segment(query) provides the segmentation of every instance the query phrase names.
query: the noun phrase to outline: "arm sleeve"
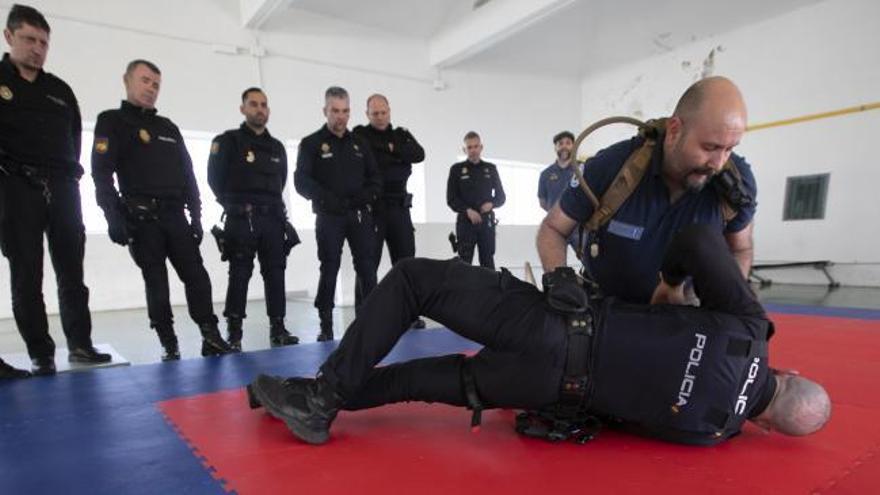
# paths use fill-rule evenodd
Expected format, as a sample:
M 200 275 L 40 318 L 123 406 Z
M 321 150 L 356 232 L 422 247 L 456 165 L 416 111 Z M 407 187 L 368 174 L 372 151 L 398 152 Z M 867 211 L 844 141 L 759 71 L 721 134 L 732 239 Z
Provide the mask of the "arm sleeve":
M 184 199 L 192 222 L 200 221 L 201 217 L 201 200 L 197 182 L 194 173 L 192 161 L 184 142 L 183 138 L 178 129 L 175 127 L 176 132 L 180 143 L 181 143 L 180 150 L 186 181 L 184 193 Z
M 425 153 L 423 148 L 412 135 L 408 130 L 399 127 L 395 129 L 395 134 L 398 139 L 396 144 L 399 155 L 402 160 L 409 163 L 421 163 L 425 158 Z
M 114 134 L 114 129 L 112 118 L 105 114 L 98 116 L 94 131 L 94 142 L 91 155 L 91 173 L 96 189 L 96 199 L 99 206 L 106 212 L 115 210 L 119 208 L 119 194 L 114 183 L 114 175 L 117 169 L 120 141 Z
M 280 150 L 281 161 L 282 175 L 282 192 L 286 186 L 288 178 L 288 160 L 285 146 L 281 143 Z
M 693 277 L 695 293 L 700 299 L 702 308 L 742 316 L 766 318 L 766 314 L 742 274 L 721 233 L 706 225 L 691 225 L 676 234 L 667 249 L 661 268 L 664 280 L 671 285 L 680 285 L 688 275 Z
M 495 208 L 502 207 L 506 200 L 506 197 L 497 167 L 493 165 L 494 175 L 494 193 L 493 204 Z
M 361 145 L 364 150 L 365 170 L 365 177 L 364 188 L 366 195 L 371 202 L 376 200 L 382 193 L 382 179 L 377 162 L 374 155 L 369 146 L 369 143 L 364 140 Z
M 546 201 L 547 193 L 547 189 L 544 172 L 543 171 L 539 177 L 538 190 L 537 197 L 541 200 Z
M 459 196 L 457 176 L 457 168 L 454 164 L 450 169 L 447 185 L 447 204 L 455 213 L 464 213 L 468 207 Z
M 82 127 L 81 112 L 77 101 L 71 90 L 71 98 L 73 105 L 73 115 L 71 125 L 72 138 L 74 146 L 74 150 L 75 154 L 74 159 L 78 163 L 80 159 L 82 150 Z
M 294 185 L 296 190 L 300 195 L 309 200 L 320 199 L 325 193 L 324 189 L 314 178 L 314 159 L 316 150 L 311 146 L 308 140 L 303 140 L 299 146 L 296 168 L 294 174 Z
M 212 142 L 211 149 L 208 161 L 207 172 L 208 183 L 218 202 L 223 203 L 223 196 L 228 169 L 228 159 L 230 155 L 230 140 L 224 139 L 224 135 L 217 135 Z

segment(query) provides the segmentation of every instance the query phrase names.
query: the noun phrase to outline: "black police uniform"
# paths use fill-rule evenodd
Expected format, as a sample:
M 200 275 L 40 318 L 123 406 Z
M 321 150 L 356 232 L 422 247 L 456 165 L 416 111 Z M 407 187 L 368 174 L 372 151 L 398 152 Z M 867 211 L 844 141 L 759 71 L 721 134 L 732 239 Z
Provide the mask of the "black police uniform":
M 223 257 L 229 260 L 229 282 L 224 313 L 229 323 L 229 343 L 234 348 L 240 349 L 242 320 L 246 317 L 246 307 L 248 286 L 254 267 L 254 258 L 258 254 L 263 278 L 267 313 L 271 324 L 271 344 L 276 345 L 294 344 L 299 340 L 287 333 L 283 321 L 286 314 L 285 281 L 284 276 L 287 258 L 285 246 L 286 211 L 281 193 L 286 185 L 288 169 L 286 151 L 282 143 L 265 130 L 259 135 L 244 123 L 237 129 L 229 130 L 213 139 L 208 166 L 208 182 L 219 202 L 223 205 L 225 214 Z
M 212 304 L 211 284 L 198 248 L 202 237 L 200 196 L 189 155 L 179 129 L 168 119 L 157 114 L 155 109 L 143 109 L 124 100 L 119 109 L 103 111 L 98 117 L 94 131 L 95 139 L 92 154 L 92 175 L 95 182 L 97 203 L 104 210 L 111 238 L 116 243 L 129 245 L 130 254 L 142 272 L 146 287 L 147 307 L 151 325 L 157 332 L 166 353 L 163 359 L 174 359 L 179 357 L 170 303 L 166 259 L 170 261 L 185 286 L 186 298 L 190 316 L 199 325 L 203 338 L 202 355 L 225 353 L 230 349 L 219 335 Z M 114 185 L 113 174 L 118 180 L 119 192 Z M 185 217 L 184 208 L 189 211 L 190 221 Z
M 79 180 L 84 172 L 79 162 L 81 142 L 81 118 L 77 101 L 70 87 L 60 79 L 41 70 L 33 83 L 21 77 L 8 54 L 4 54 L 0 67 L 0 246 L 9 263 L 11 280 L 12 307 L 16 324 L 37 372 L 54 373 L 54 342 L 50 335 L 42 291 L 43 261 L 43 234 L 47 236 L 50 255 L 57 279 L 61 323 L 73 361 L 109 361 L 110 355 L 94 353 L 91 338 L 91 323 L 88 305 L 89 292 L 83 281 L 83 267 L 85 232 L 82 218 Z
M 566 366 L 568 317 L 552 311 L 543 293 L 505 271 L 492 272 L 467 266 L 456 260 L 446 261 L 414 259 L 401 262 L 381 281 L 335 351 L 321 367 L 318 390 L 333 390 L 337 404 L 351 411 L 395 402 L 416 400 L 464 406 L 473 404 L 463 385 L 471 376 L 475 393 L 484 408 L 542 408 L 557 403 Z M 720 233 L 705 226 L 691 226 L 674 240 L 663 266 L 664 278 L 674 284 L 691 274 L 703 307 L 625 304 L 609 297 L 595 311 L 595 329 L 590 343 L 587 402 L 590 411 L 639 432 L 671 441 L 705 445 L 717 443 L 738 433 L 744 421 L 763 412 L 772 399 L 777 384 L 767 362 L 767 343 L 773 326 L 741 274 Z M 419 314 L 440 322 L 461 335 L 486 346 L 472 358 L 456 355 L 426 358 L 375 368 L 407 329 L 410 321 Z
M 372 205 L 381 194 L 382 186 L 377 164 L 366 141 L 346 130 L 341 138 L 333 133 L 325 126 L 303 139 L 300 144 L 294 180 L 297 192 L 312 202 L 312 208 L 316 215 L 316 234 L 320 267 L 319 287 L 314 304 L 321 318 L 321 339 L 332 338 L 332 312 L 337 275 L 340 265 L 343 242 L 348 239 L 361 293 L 366 297 L 376 284 L 375 229 L 372 214 Z
M 381 259 L 383 243 L 387 243 L 392 264 L 396 264 L 399 260 L 415 256 L 415 247 L 414 230 L 410 213 L 412 202 L 412 195 L 407 192 L 407 181 L 412 172 L 412 164 L 422 162 L 426 156 L 422 147 L 407 129 L 390 125 L 384 130 L 379 130 L 371 125 L 359 126 L 355 127 L 353 132 L 367 141 L 376 160 L 383 180 L 383 190 L 380 199 L 375 203 L 374 214 L 377 247 L 376 258 L 377 266 Z
M 489 201 L 497 208 L 503 205 L 506 198 L 497 169 L 494 164 L 482 161 L 475 164 L 467 160 L 451 166 L 447 186 L 447 203 L 451 209 L 457 213 L 456 224 L 456 235 L 458 239 L 458 249 L 459 257 L 468 264 L 472 263 L 475 245 L 479 247 L 479 258 L 480 266 L 494 269 L 495 237 L 495 217 L 494 210 L 487 213 L 481 213 L 483 220 L 480 224 L 472 224 L 465 211 L 470 208 L 480 213 L 480 205 Z

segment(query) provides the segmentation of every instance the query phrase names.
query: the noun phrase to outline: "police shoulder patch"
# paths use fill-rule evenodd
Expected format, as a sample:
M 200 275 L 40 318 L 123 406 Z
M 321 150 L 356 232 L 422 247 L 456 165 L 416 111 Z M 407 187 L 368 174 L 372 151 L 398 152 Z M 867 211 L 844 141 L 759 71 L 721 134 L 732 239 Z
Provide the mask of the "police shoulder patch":
M 220 148 L 220 144 L 219 140 L 216 140 L 212 142 L 210 152 L 213 156 L 214 155 L 218 153 Z
M 109 142 L 108 138 L 104 137 L 95 137 L 94 146 L 94 151 L 99 154 L 104 154 L 108 151 L 109 147 Z
M 0 85 L 0 97 L 4 100 L 8 101 L 12 100 L 13 96 L 13 94 L 11 90 L 8 86 L 4 85 Z

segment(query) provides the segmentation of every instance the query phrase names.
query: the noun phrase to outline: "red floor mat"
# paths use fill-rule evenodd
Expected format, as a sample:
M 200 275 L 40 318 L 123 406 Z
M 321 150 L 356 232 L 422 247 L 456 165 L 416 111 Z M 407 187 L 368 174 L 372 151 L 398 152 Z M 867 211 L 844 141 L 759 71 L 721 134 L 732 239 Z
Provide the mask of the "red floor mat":
M 589 445 L 553 444 L 524 438 L 513 432 L 511 411 L 491 411 L 485 414 L 481 433 L 470 434 L 468 411 L 441 405 L 403 404 L 355 413 L 342 413 L 335 423 L 331 442 L 319 448 L 303 444 L 292 437 L 281 422 L 248 408 L 243 391 L 238 390 L 173 400 L 159 404 L 171 423 L 231 490 L 241 493 L 377 493 L 417 491 L 421 495 L 432 493 L 561 493 L 572 489 L 603 493 L 651 493 L 693 490 L 709 493 L 879 493 L 880 485 L 880 398 L 876 393 L 880 370 L 880 322 L 792 315 L 774 315 L 778 331 L 773 343 L 771 363 L 778 368 L 795 368 L 825 384 L 834 402 L 833 420 L 822 432 L 807 438 L 791 438 L 764 433 L 749 425 L 740 437 L 715 448 L 685 447 L 606 431 Z

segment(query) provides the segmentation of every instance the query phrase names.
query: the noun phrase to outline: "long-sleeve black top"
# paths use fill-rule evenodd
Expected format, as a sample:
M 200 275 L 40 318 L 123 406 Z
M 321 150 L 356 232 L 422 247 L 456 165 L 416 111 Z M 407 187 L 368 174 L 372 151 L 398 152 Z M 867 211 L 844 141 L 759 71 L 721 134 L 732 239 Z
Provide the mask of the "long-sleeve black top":
M 0 160 L 5 155 L 6 159 L 33 166 L 45 167 L 48 172 L 79 178 L 84 173 L 79 161 L 81 149 L 81 115 L 75 95 L 69 86 L 59 78 L 41 70 L 33 82 L 23 79 L 6 53 L 0 63 Z
M 356 126 L 352 132 L 367 141 L 376 160 L 383 179 L 383 196 L 391 198 L 399 198 L 407 194 L 406 183 L 412 172 L 412 164 L 422 162 L 425 158 L 424 149 L 405 127 L 393 127 L 390 123 L 385 130 L 380 130 L 370 125 Z
M 507 199 L 495 164 L 482 161 L 475 164 L 469 161 L 460 162 L 451 166 L 447 186 L 447 203 L 452 210 L 460 214 L 465 213 L 468 208 L 479 211 L 482 204 L 486 202 L 491 202 L 495 208 L 502 206 Z
M 374 201 L 380 196 L 382 189 L 381 177 L 375 159 L 369 149 L 370 144 L 347 130 L 341 137 L 335 135 L 325 126 L 314 133 L 304 138 L 300 143 L 296 169 L 294 173 L 294 184 L 297 192 L 307 199 L 312 200 L 313 210 L 321 213 L 324 204 L 345 204 L 352 207 L 358 207 Z
M 120 193 L 124 197 L 154 198 L 162 200 L 176 200 L 184 202 L 193 219 L 201 218 L 201 204 L 198 186 L 194 175 L 192 162 L 178 127 L 168 119 L 157 114 L 155 109 L 144 109 L 123 100 L 120 108 L 102 112 L 98 117 L 95 128 L 95 138 L 92 153 L 92 174 L 96 187 L 96 195 L 99 206 L 106 210 L 118 206 Z M 118 193 L 113 181 L 115 173 L 120 187 Z
M 244 123 L 237 129 L 231 129 L 213 139 L 208 165 L 208 182 L 218 201 L 224 205 L 240 203 L 267 204 L 279 204 L 283 202 L 282 193 L 287 181 L 288 168 L 286 150 L 280 140 L 273 138 L 267 129 L 258 135 Z

